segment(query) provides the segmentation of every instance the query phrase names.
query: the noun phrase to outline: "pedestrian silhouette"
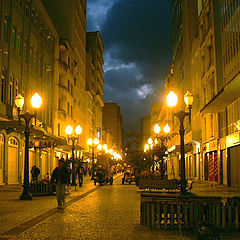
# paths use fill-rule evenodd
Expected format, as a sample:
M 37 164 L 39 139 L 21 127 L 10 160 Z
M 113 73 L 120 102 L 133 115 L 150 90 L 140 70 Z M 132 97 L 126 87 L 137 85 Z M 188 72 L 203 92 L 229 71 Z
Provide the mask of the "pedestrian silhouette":
M 64 166 L 64 159 L 62 158 L 58 161 L 59 165 L 59 166 L 55 168 L 52 174 L 51 181 L 51 182 L 56 184 L 56 194 L 57 198 L 58 206 L 59 209 L 63 209 L 65 202 L 65 186 L 68 182 L 69 178 L 69 173 L 68 169 Z

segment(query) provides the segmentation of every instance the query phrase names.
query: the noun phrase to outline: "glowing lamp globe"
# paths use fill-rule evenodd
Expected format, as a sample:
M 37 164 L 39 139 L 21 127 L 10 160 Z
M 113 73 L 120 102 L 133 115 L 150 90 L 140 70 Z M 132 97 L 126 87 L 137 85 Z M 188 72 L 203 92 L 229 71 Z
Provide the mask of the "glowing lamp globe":
M 82 133 L 82 129 L 80 125 L 78 125 L 75 130 L 76 134 L 79 135 Z
M 92 145 L 93 143 L 93 141 L 90 137 L 87 141 L 88 146 L 89 145 Z
M 155 124 L 154 128 L 154 132 L 157 134 L 159 134 L 161 130 L 160 126 L 157 124 Z
M 73 128 L 69 125 L 68 125 L 65 130 L 67 135 L 71 135 L 73 131 Z
M 35 93 L 32 97 L 31 99 L 31 103 L 32 107 L 36 109 L 40 108 L 41 104 L 42 104 L 42 100 L 41 96 L 37 93 Z
M 153 142 L 152 138 L 149 138 L 148 140 L 148 144 L 151 145 L 153 144 Z
M 192 106 L 193 102 L 193 94 L 189 91 L 187 91 L 184 96 L 184 101 L 187 106 Z
M 167 99 L 167 104 L 171 107 L 175 107 L 177 104 L 178 98 L 176 94 L 172 91 L 171 90 L 167 96 L 166 101 Z
M 101 151 L 103 148 L 101 144 L 100 143 L 97 147 L 97 149 Z
M 94 145 L 98 145 L 99 144 L 99 140 L 100 139 L 96 138 L 94 140 Z
M 16 96 L 15 103 L 18 109 L 22 109 L 22 108 L 24 104 L 24 98 L 20 95 L 22 94 L 19 94 Z
M 163 129 L 164 131 L 164 133 L 169 133 L 170 131 L 170 126 L 167 124 L 166 124 Z
M 103 144 L 103 149 L 106 150 L 107 149 L 107 145 L 105 144 Z

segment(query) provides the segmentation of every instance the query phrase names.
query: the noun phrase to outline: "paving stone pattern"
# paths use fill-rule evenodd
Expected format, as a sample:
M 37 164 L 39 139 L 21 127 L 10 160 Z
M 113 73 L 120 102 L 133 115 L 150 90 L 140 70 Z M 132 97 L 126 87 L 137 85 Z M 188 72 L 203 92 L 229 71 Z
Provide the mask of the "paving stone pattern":
M 25 239 L 48 240 L 55 239 L 59 240 L 66 239 L 97 240 L 143 240 L 196 239 L 196 231 L 188 231 L 181 234 L 178 230 L 172 231 L 155 230 L 151 231 L 147 228 L 140 226 L 140 218 L 139 214 L 140 202 L 140 194 L 137 187 L 133 184 L 121 185 L 121 176 L 118 176 L 113 185 L 94 186 L 93 182 L 86 178 L 82 188 L 77 188 L 77 191 L 71 190 L 71 194 L 67 198 L 67 203 L 64 210 L 60 210 L 56 209 L 56 196 L 36 197 L 31 201 L 20 201 L 19 198 L 21 191 L 0 191 L 0 239 Z M 240 234 L 236 232 L 228 233 L 224 232 L 221 239 L 240 239 Z M 199 187 L 199 191 L 204 188 Z

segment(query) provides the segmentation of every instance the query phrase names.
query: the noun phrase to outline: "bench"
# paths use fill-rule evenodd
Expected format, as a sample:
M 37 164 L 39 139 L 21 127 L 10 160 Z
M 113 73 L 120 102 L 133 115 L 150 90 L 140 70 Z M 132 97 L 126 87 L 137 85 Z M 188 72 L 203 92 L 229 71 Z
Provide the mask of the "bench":
M 178 188 L 179 181 L 174 179 L 173 180 L 159 179 L 140 179 L 139 184 L 139 189 L 154 189 L 159 190 L 163 189 L 170 190 L 177 190 Z
M 139 182 L 139 189 L 147 189 L 152 190 L 150 189 L 163 190 L 161 189 L 170 190 L 179 190 L 179 180 L 175 179 L 168 180 L 166 179 L 140 179 Z M 191 191 L 193 187 L 194 180 L 188 180 L 187 183 L 187 190 L 191 192 Z

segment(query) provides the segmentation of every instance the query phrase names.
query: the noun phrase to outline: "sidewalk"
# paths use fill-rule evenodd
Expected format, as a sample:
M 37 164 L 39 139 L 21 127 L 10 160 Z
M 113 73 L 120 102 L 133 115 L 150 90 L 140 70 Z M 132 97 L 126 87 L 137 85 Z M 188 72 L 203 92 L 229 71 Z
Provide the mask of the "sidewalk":
M 208 182 L 196 181 L 194 180 L 192 192 L 193 193 L 204 196 L 215 196 L 228 197 L 232 197 L 236 196 L 240 197 L 240 188 L 227 187 L 226 185 L 216 183 Z
M 31 220 L 44 213 L 48 212 L 52 210 L 57 212 L 57 203 L 56 196 L 41 196 L 33 197 L 33 200 L 20 200 L 20 196 L 22 193 L 22 185 L 5 185 L 0 187 L 0 235 L 9 230 L 15 227 L 20 225 L 25 222 Z M 75 187 L 72 186 L 70 191 L 71 191 L 69 195 L 66 195 L 66 205 L 70 201 L 77 197 L 87 193 L 87 192 L 92 190 L 96 188 L 92 180 L 91 181 L 89 176 L 85 176 L 84 179 L 83 185 L 81 188 L 77 186 L 75 192 Z
M 20 200 L 20 196 L 22 192 L 22 188 L 21 185 L 6 185 L 0 187 L 0 239 L 7 239 L 6 236 L 10 235 L 13 229 L 16 233 L 18 231 L 20 232 L 25 231 L 24 226 L 30 228 L 31 224 L 35 224 L 52 215 L 57 212 L 57 205 L 56 196 L 43 196 L 33 197 L 33 200 L 25 200 L 27 201 Z M 230 188 L 223 185 L 208 183 L 210 182 L 206 182 L 194 181 L 192 192 L 204 196 L 216 196 L 227 197 L 240 196 L 240 189 L 234 188 Z M 87 176 L 85 176 L 83 185 L 81 188 L 77 186 L 76 192 L 74 187 L 71 187 L 71 194 L 66 196 L 66 205 L 69 205 L 90 193 L 100 188 L 94 186 L 94 182 Z M 122 177 L 120 173 L 113 178 L 117 178 Z M 237 233 L 232 233 L 233 237 L 229 239 L 235 239 L 234 237 Z
M 39 196 L 33 197 L 33 200 L 20 200 L 20 196 L 22 193 L 22 185 L 2 185 L 0 188 L 0 239 L 2 234 L 13 228 L 17 227 L 21 228 L 21 224 L 25 223 L 31 220 L 31 223 L 35 218 L 35 221 L 39 221 L 38 219 L 42 217 L 46 217 L 46 215 L 50 215 L 54 214 L 57 210 L 57 203 L 56 196 Z M 84 176 L 83 187 L 76 186 L 76 192 L 74 186 L 71 186 L 70 193 L 66 195 L 66 206 L 79 199 L 80 198 L 85 196 L 93 191 L 98 190 L 97 186 L 94 186 L 94 181 L 88 176 Z M 118 174 L 114 176 L 114 179 L 122 176 Z

